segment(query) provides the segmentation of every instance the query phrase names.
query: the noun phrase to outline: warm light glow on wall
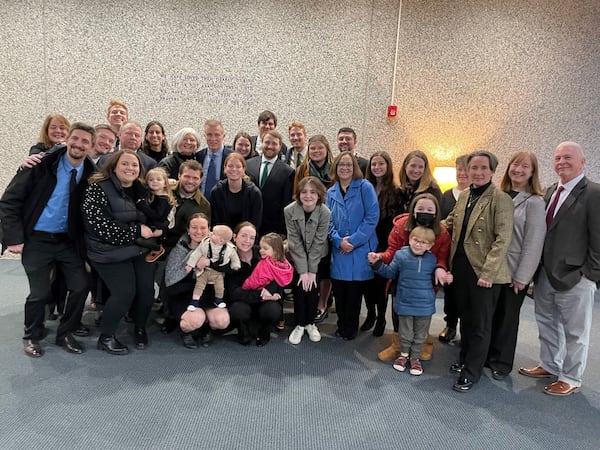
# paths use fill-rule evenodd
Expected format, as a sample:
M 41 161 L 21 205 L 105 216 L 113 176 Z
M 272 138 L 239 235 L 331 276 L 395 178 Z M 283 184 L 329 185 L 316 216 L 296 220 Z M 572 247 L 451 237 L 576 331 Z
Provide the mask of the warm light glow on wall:
M 440 188 L 443 192 L 457 185 L 456 180 L 456 171 L 455 167 L 449 167 L 439 166 L 434 168 L 433 175 Z

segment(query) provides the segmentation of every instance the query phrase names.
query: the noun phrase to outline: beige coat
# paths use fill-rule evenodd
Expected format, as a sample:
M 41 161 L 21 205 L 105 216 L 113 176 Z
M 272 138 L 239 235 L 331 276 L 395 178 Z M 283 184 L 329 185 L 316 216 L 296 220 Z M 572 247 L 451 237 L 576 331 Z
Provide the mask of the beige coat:
M 480 197 L 472 212 L 467 225 L 464 242 L 464 250 L 471 266 L 478 277 L 494 284 L 511 283 L 511 274 L 508 266 L 507 255 L 513 232 L 514 209 L 512 200 L 509 195 L 499 190 L 492 183 Z M 450 259 L 451 268 L 462 228 L 469 194 L 469 190 L 460 194 L 459 198 L 453 210 L 445 221 L 447 227 L 452 236 Z

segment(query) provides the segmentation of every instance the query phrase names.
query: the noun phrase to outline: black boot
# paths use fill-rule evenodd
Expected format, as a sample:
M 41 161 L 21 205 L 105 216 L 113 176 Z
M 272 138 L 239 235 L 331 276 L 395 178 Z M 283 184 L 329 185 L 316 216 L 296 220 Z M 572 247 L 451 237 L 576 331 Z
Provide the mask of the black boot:
M 246 323 L 239 323 L 238 326 L 238 341 L 241 345 L 246 346 L 251 342 L 251 338 L 250 331 Z
M 201 328 L 192 332 L 194 337 L 198 340 L 199 344 L 203 347 L 208 347 L 210 343 L 213 339 L 212 331 L 208 323 L 204 323 Z
M 113 335 L 101 334 L 98 340 L 97 347 L 100 350 L 102 350 L 114 355 L 124 355 L 128 354 L 128 348 L 117 340 L 117 338 Z
M 377 320 L 373 332 L 373 336 L 378 337 L 382 336 L 385 331 L 386 323 L 385 319 L 387 307 L 387 297 L 381 301 L 377 303 Z
M 375 323 L 376 319 L 375 305 L 368 305 L 367 307 L 368 309 L 367 316 L 364 322 L 360 328 L 361 331 L 367 331 L 371 329 Z
M 187 348 L 192 349 L 196 349 L 199 347 L 198 346 L 191 333 L 185 333 L 181 331 L 180 334 L 182 339 L 183 345 Z
M 386 321 L 384 317 L 380 316 L 376 319 L 376 323 L 372 334 L 373 334 L 374 337 L 381 337 L 384 333 L 386 325 Z

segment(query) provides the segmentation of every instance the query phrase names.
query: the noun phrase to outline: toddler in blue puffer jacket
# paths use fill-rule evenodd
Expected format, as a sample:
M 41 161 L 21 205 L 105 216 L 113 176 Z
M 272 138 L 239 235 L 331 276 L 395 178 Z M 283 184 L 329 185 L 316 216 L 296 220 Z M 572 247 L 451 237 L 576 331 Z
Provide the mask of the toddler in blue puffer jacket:
M 413 229 L 409 236 L 409 245 L 402 248 L 396 252 L 390 264 L 385 264 L 374 254 L 368 256 L 373 269 L 383 277 L 397 280 L 397 290 L 394 308 L 399 317 L 400 356 L 394 362 L 393 368 L 402 372 L 407 368 L 410 359 L 410 375 L 421 375 L 423 371 L 419 357 L 427 337 L 432 315 L 435 313 L 434 273 L 436 268 L 437 259 L 430 251 L 435 241 L 435 232 L 429 228 L 418 226 Z M 447 283 L 452 282 L 452 274 L 448 275 Z

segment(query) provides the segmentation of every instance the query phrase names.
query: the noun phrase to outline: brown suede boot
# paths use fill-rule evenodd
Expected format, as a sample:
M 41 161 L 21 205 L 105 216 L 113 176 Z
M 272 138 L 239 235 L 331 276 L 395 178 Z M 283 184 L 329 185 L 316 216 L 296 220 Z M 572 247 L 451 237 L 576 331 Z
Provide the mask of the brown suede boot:
M 394 332 L 392 335 L 392 342 L 390 346 L 378 353 L 378 359 L 382 361 L 387 362 L 393 361 L 400 356 L 400 339 L 398 333 Z
M 428 361 L 431 360 L 433 351 L 433 346 L 434 340 L 432 335 L 428 333 L 428 336 L 421 353 L 420 360 L 424 361 Z

